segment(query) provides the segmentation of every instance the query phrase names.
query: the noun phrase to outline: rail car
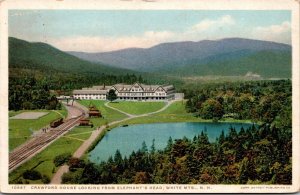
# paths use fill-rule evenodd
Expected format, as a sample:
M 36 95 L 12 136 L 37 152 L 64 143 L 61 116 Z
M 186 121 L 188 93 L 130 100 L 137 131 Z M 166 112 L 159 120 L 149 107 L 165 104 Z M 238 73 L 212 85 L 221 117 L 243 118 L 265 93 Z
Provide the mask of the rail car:
M 63 118 L 58 118 L 60 119 L 57 119 L 53 121 L 50 123 L 50 127 L 53 128 L 57 127 L 63 123 Z

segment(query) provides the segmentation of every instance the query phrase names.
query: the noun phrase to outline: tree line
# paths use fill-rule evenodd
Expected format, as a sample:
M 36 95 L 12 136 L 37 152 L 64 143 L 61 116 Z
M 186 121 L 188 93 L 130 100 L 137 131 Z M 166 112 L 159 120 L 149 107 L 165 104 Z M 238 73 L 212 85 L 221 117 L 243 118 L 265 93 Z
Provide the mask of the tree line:
M 279 127 L 291 127 L 292 86 L 290 80 L 280 80 L 276 81 L 265 81 L 247 82 L 227 84 L 211 85 L 204 86 L 202 89 L 194 90 L 185 90 L 185 95 L 188 99 L 186 106 L 186 111 L 194 113 L 201 118 L 218 120 L 229 117 L 236 119 L 249 119 L 255 122 L 261 122 L 276 125 Z
M 144 142 L 138 151 L 134 152 L 128 157 L 122 157 L 121 153 L 117 150 L 114 156 L 109 158 L 106 162 L 96 164 L 77 159 L 73 159 L 69 160 L 70 172 L 63 175 L 62 181 L 66 184 L 127 184 L 134 183 L 139 184 L 143 183 L 164 184 L 268 184 L 291 184 L 292 176 L 292 164 L 291 166 L 292 154 L 291 131 L 287 131 L 268 125 L 264 125 L 259 128 L 253 125 L 251 128 L 237 130 L 231 127 L 228 134 L 222 133 L 215 142 L 210 142 L 205 131 L 191 139 L 186 138 L 174 140 L 170 138 L 166 148 L 162 150 L 155 150 L 155 139 L 149 149 Z
M 48 83 L 44 80 L 37 81 L 34 77 L 26 77 L 21 79 L 17 78 L 9 78 L 9 110 L 18 110 L 25 109 L 29 110 L 36 109 L 60 109 L 61 105 L 58 101 L 55 95 L 51 94 L 49 88 Z
M 145 82 L 141 75 L 138 76 L 134 74 L 114 75 L 108 75 L 104 74 L 96 76 L 79 75 L 71 74 L 54 73 L 50 71 L 48 74 L 44 72 L 30 70 L 28 71 L 22 71 L 18 70 L 10 75 L 9 80 L 9 110 L 34 109 L 60 109 L 61 106 L 56 97 L 62 95 L 72 95 L 72 90 L 95 85 L 99 85 L 103 84 L 110 85 L 118 83 L 127 83 L 132 84 L 136 82 L 140 82 L 141 83 Z

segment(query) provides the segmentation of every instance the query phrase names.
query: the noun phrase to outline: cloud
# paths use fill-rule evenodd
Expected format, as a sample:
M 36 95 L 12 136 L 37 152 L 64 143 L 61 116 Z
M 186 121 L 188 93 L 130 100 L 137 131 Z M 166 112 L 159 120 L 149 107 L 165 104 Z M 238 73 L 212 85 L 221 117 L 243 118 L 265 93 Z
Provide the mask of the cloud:
M 205 39 L 219 39 L 227 37 L 241 37 L 272 41 L 284 43 L 290 43 L 291 31 L 291 26 L 290 22 L 286 21 L 278 25 L 262 26 L 247 30 L 241 30 L 246 32 L 241 35 L 232 30 L 234 25 L 238 28 L 235 19 L 229 15 L 225 15 L 213 20 L 211 19 L 203 19 L 196 24 L 187 28 L 183 32 L 161 31 L 147 31 L 142 34 L 134 36 L 111 37 L 109 36 L 76 36 L 57 39 L 48 39 L 48 43 L 53 45 L 58 48 L 65 51 L 74 51 L 97 52 L 103 52 L 135 47 L 142 48 L 148 48 L 160 43 L 182 41 L 197 41 Z
M 291 26 L 290 22 L 286 21 L 285 21 L 278 25 L 272 25 L 264 27 L 257 27 L 253 29 L 252 36 L 255 38 L 263 40 L 273 41 L 278 42 L 291 44 Z
M 139 36 L 126 36 L 114 38 L 115 37 L 90 37 L 82 36 L 70 37 L 58 39 L 48 40 L 48 43 L 53 45 L 56 47 L 61 49 L 65 51 L 78 51 L 95 52 L 99 52 L 110 51 L 128 48 L 135 47 L 143 48 L 147 48 L 155 45 L 159 43 L 167 41 L 171 39 L 176 35 L 172 32 L 166 31 L 157 32 L 153 31 L 148 31 Z
M 235 22 L 234 18 L 229 15 L 225 15 L 215 20 L 207 19 L 202 20 L 202 21 L 195 25 L 191 27 L 189 31 L 192 32 L 203 32 L 209 30 L 213 28 L 213 29 L 235 24 Z
M 63 50 L 68 51 L 77 51 L 96 52 L 100 52 L 117 50 L 127 48 L 135 47 L 144 48 L 148 48 L 157 44 L 165 42 L 186 41 L 186 40 L 193 41 L 198 41 L 202 38 L 207 38 L 207 35 L 204 35 L 205 32 L 214 30 L 217 28 L 224 28 L 235 24 L 235 20 L 229 15 L 225 15 L 214 20 L 208 19 L 201 20 L 200 22 L 186 29 L 182 32 L 160 31 L 147 31 L 142 34 L 138 36 L 109 37 L 105 37 L 93 36 L 95 37 L 87 36 L 76 36 L 57 39 L 48 40 L 47 42 Z

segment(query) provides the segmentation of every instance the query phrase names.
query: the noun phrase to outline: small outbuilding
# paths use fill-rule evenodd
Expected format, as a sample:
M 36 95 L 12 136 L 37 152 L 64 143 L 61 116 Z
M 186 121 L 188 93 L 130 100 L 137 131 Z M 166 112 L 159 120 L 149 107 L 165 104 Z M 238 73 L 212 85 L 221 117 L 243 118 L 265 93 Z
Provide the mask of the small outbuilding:
M 89 117 L 102 117 L 101 113 L 95 106 L 91 106 L 90 108 L 89 106 L 89 113 L 88 111 Z
M 88 119 L 81 119 L 79 122 L 79 126 L 89 126 L 93 127 L 93 126 L 92 122 Z

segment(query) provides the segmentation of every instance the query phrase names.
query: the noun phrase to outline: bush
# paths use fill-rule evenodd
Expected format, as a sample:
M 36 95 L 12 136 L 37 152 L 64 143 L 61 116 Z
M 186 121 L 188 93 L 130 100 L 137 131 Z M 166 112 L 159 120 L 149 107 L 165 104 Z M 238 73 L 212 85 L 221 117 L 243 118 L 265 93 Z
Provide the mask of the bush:
M 24 179 L 20 178 L 16 181 L 16 184 L 23 184 L 23 180 Z
M 23 174 L 23 178 L 25 179 L 34 180 L 38 180 L 42 178 L 42 176 L 38 171 L 34 170 L 26 170 Z
M 41 181 L 45 184 L 49 184 L 50 182 L 50 178 L 46 175 L 42 175 L 42 177 Z
M 64 173 L 62 177 L 62 184 L 78 184 L 82 174 L 82 171 L 77 171 L 79 172 L 72 172 Z
M 76 158 L 73 158 L 73 157 L 69 159 L 68 164 L 70 169 L 79 168 L 83 168 L 85 165 L 84 161 L 80 159 Z
M 219 119 L 215 117 L 212 119 L 212 122 L 216 122 L 215 123 L 219 121 Z
M 53 163 L 54 163 L 56 167 L 60 166 L 65 163 L 68 162 L 71 157 L 71 154 L 69 153 L 64 153 L 62 154 L 61 154 L 55 157 L 53 161 Z
M 74 179 L 72 174 L 70 173 L 64 173 L 62 177 L 62 184 L 74 184 L 73 181 Z
M 23 102 L 22 105 L 23 109 L 30 110 L 30 109 L 34 109 L 35 107 L 31 102 L 27 101 Z

